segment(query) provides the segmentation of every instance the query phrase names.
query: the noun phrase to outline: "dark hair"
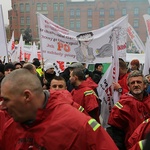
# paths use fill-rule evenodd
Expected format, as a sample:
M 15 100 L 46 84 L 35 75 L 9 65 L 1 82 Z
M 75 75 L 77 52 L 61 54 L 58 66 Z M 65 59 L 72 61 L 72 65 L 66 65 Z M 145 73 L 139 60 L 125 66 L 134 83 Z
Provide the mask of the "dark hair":
M 101 63 L 96 63 L 95 65 L 95 69 L 99 68 L 97 67 L 99 66 L 103 66 L 103 64 Z
M 9 69 L 15 70 L 15 66 L 11 63 L 7 63 L 4 68 L 4 71 L 7 71 Z
M 79 68 L 75 68 L 74 70 L 73 68 L 72 74 L 73 76 L 77 76 L 80 81 L 82 81 L 86 79 L 85 76 L 84 71 L 83 70 Z
M 54 76 L 52 80 L 50 81 L 54 80 L 63 81 L 66 83 L 66 80 L 61 76 Z
M 78 40 L 79 37 L 80 39 L 80 36 L 83 36 L 89 34 L 92 36 L 93 36 L 93 32 L 85 32 L 87 33 L 82 33 L 76 36 Z M 78 41 L 80 45 L 81 43 L 81 41 L 79 40 Z
M 127 68 L 126 62 L 119 59 L 119 67 L 124 70 L 124 69 L 128 69 Z

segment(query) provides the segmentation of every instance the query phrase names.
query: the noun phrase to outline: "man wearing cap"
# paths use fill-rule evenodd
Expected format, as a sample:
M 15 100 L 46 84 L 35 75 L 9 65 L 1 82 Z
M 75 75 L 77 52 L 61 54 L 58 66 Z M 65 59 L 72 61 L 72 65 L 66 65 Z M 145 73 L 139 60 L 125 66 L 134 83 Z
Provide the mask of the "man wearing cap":
M 45 63 L 44 69 L 45 77 L 43 81 L 45 86 L 46 86 L 46 89 L 49 89 L 51 80 L 56 76 L 56 72 L 54 71 L 54 67 L 52 63 L 47 63 L 46 65 Z
M 9 74 L 14 70 L 15 70 L 15 66 L 11 63 L 7 63 L 4 68 L 4 74 L 5 76 Z

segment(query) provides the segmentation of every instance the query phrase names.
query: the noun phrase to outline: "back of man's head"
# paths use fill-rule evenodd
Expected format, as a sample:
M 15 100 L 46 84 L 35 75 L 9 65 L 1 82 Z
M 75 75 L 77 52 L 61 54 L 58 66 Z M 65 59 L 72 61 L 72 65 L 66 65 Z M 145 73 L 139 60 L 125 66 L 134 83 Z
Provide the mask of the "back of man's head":
M 79 81 L 82 81 L 86 79 L 85 76 L 84 71 L 80 68 L 75 68 L 75 70 L 74 68 L 72 72 L 73 76 L 77 76 Z

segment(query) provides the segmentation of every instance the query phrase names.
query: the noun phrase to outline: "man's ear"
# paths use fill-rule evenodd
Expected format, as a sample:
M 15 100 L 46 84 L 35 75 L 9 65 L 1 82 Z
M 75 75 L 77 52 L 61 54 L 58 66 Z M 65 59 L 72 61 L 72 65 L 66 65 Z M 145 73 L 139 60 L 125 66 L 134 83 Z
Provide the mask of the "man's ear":
M 30 102 L 31 100 L 31 98 L 32 94 L 30 90 L 25 90 L 24 93 L 24 99 L 26 103 Z

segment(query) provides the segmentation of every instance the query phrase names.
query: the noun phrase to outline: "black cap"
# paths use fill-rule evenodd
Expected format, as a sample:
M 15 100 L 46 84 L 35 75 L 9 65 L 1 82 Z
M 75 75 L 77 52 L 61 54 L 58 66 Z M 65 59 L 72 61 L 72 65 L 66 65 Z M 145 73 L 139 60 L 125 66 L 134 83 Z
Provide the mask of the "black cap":
M 9 69 L 15 70 L 15 66 L 11 63 L 7 63 L 4 68 L 4 71 L 7 71 Z

